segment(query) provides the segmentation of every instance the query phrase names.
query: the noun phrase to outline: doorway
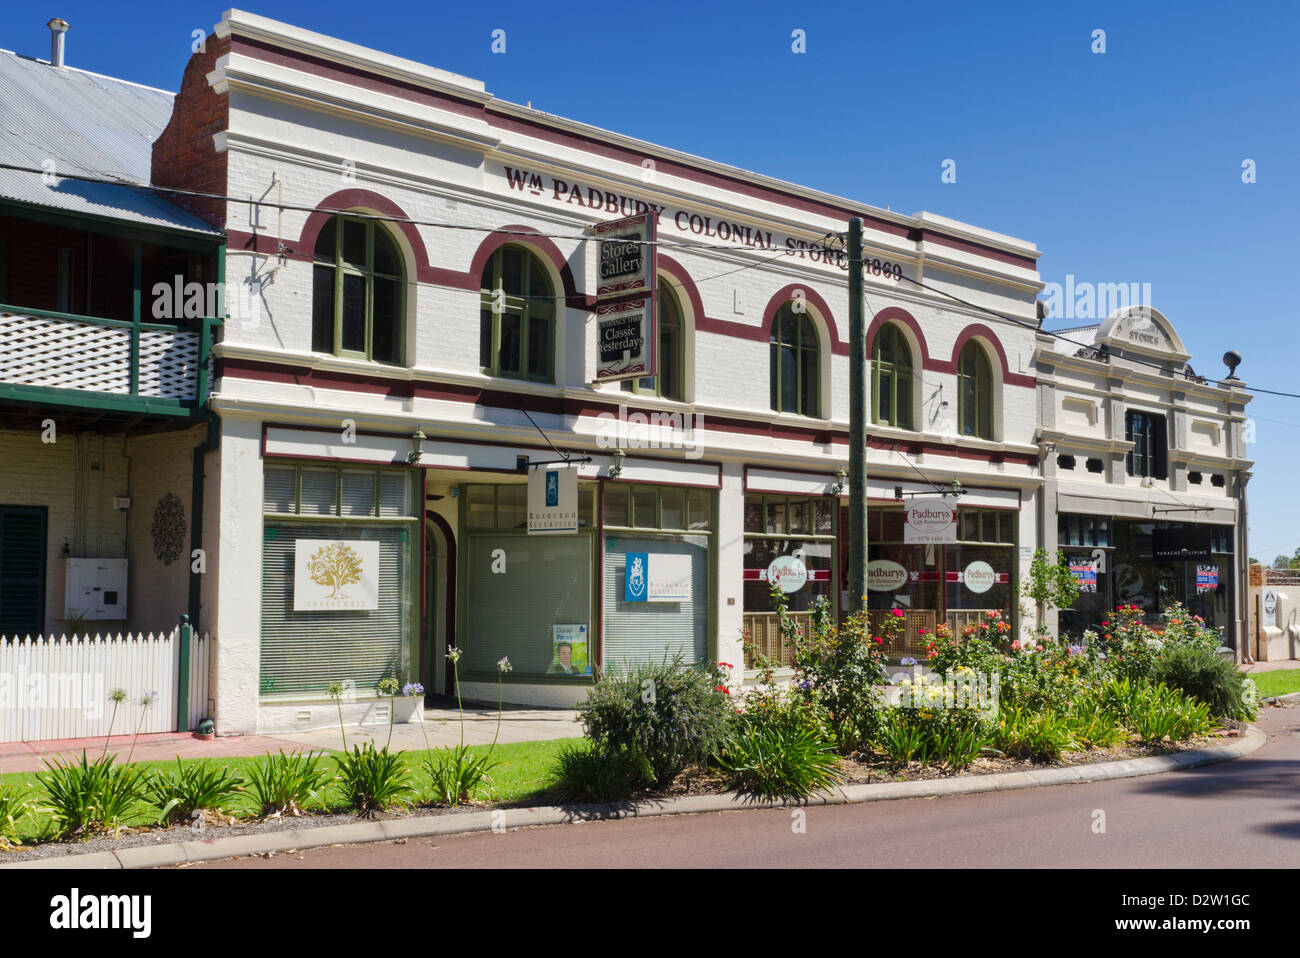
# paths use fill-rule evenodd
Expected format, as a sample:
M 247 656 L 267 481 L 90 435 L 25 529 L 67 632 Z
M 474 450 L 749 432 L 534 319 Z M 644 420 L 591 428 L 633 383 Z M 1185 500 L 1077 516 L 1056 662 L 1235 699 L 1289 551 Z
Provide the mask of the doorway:
M 421 680 L 427 696 L 455 694 L 452 672 L 446 666 L 446 651 L 449 645 L 455 645 L 456 568 L 455 543 L 450 527 L 444 518 L 430 510 L 426 514 L 427 527 L 425 541 L 425 613 L 422 633 Z

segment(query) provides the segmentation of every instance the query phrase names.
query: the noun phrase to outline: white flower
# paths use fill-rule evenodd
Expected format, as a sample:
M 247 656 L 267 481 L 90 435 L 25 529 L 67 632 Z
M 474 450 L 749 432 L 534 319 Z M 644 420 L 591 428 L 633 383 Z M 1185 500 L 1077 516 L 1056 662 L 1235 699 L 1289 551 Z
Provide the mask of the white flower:
M 453 646 L 450 646 L 447 651 L 446 656 L 453 664 L 457 663 L 462 654 L 462 651 Z
M 511 671 L 512 667 L 508 657 L 504 657 L 498 661 L 497 666 L 498 670 L 503 673 L 507 673 Z

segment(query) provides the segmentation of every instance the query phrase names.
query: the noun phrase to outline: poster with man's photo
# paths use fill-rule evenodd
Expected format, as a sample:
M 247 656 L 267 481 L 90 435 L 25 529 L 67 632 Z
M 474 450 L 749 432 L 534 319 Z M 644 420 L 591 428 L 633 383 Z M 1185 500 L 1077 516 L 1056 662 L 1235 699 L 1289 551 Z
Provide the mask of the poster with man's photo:
M 553 651 L 552 661 L 547 670 L 547 674 L 558 675 L 592 675 L 592 670 L 588 655 L 588 633 L 586 624 L 553 625 L 552 647 Z

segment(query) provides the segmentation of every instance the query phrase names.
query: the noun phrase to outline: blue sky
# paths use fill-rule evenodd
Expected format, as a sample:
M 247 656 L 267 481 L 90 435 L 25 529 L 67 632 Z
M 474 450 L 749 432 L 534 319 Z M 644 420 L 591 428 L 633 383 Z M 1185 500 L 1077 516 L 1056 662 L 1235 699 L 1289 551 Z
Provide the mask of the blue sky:
M 651 8 L 613 3 L 345 3 L 248 3 L 255 12 L 480 79 L 499 97 L 896 211 L 929 211 L 1037 242 L 1044 281 L 1150 283 L 1153 304 L 1175 323 L 1201 375 L 1223 376 L 1222 353 L 1233 347 L 1245 356 L 1238 374 L 1252 385 L 1300 393 L 1294 298 L 1300 214 L 1300 3 L 963 3 L 835 4 L 662 2 Z M 50 44 L 44 23 L 54 14 L 69 20 L 69 64 L 171 90 L 178 88 L 194 29 L 210 30 L 225 7 L 187 2 L 114 4 L 62 1 L 55 7 L 18 0 L 0 9 L 0 47 L 45 58 Z M 1247 453 L 1257 461 L 1250 494 L 1251 553 L 1267 561 L 1300 548 L 1300 513 L 1292 505 L 1293 480 L 1300 462 L 1300 400 L 1260 395 L 1248 407 L 1256 431 Z M 940 182 L 943 160 L 956 160 L 957 182 Z M 489 50 L 495 29 L 506 30 L 506 54 Z M 1255 160 L 1257 182 L 1242 183 L 1242 161 Z M 1105 30 L 1106 52 L 1092 53 L 1094 29 Z M 796 28 L 806 34 L 806 53 L 790 50 Z

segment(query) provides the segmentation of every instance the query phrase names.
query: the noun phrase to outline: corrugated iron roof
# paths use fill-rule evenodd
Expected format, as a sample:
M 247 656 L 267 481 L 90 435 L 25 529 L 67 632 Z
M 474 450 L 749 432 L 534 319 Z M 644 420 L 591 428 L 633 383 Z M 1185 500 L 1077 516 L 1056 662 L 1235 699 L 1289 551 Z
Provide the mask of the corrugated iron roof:
M 152 146 L 171 117 L 173 94 L 69 67 L 57 69 L 44 61 L 0 50 L 0 162 L 40 170 L 52 159 L 55 173 L 119 180 L 122 185 L 90 183 L 65 178 L 50 186 L 37 174 L 0 169 L 0 197 L 85 215 L 102 216 L 143 224 L 211 234 L 218 233 L 203 221 L 149 191 L 132 187 L 150 182 Z

